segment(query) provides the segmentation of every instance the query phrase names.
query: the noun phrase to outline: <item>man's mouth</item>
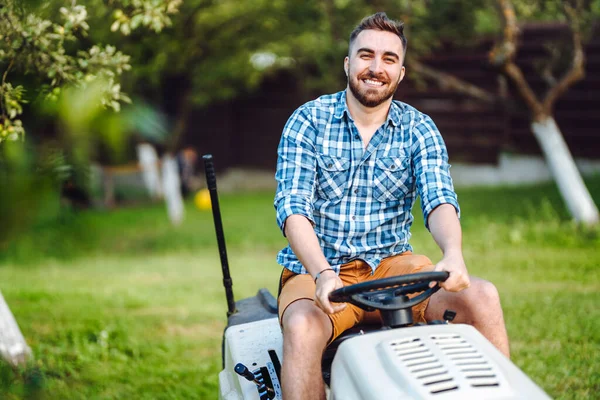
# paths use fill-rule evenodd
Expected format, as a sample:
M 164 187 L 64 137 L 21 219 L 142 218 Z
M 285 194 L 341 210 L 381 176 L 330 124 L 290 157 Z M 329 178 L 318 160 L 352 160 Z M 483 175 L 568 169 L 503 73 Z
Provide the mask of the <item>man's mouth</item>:
M 372 79 L 366 78 L 368 79 L 362 79 L 363 82 L 369 86 L 376 87 L 381 87 L 385 84 L 383 81 L 375 80 L 377 79 Z

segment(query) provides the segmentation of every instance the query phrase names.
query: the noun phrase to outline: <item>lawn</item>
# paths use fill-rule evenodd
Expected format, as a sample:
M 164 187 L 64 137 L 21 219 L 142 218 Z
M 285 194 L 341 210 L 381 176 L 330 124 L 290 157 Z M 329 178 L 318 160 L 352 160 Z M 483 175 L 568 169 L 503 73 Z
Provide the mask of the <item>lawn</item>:
M 65 399 L 216 399 L 217 395 L 217 375 L 220 368 L 220 342 L 225 323 L 226 305 L 211 212 L 196 210 L 191 202 L 187 205 L 185 222 L 177 228 L 168 225 L 164 205 L 154 205 L 103 212 L 64 213 L 59 220 L 41 221 L 0 254 L 0 288 L 36 357 L 34 363 L 21 372 L 0 364 L 0 399 L 36 398 Z M 512 360 L 555 399 L 591 399 L 600 394 L 600 230 L 580 228 L 570 222 L 553 184 L 532 187 L 459 189 L 464 233 L 464 253 L 471 273 L 495 282 L 501 294 L 511 343 Z M 247 193 L 243 194 L 221 194 L 221 206 L 236 300 L 252 295 L 263 286 L 275 292 L 280 270 L 275 261 L 276 251 L 286 243 L 275 224 L 271 193 Z M 412 243 L 416 251 L 437 260 L 441 254 L 425 230 L 420 215 L 415 215 Z M 600 178 L 587 180 L 594 199 L 600 199 Z

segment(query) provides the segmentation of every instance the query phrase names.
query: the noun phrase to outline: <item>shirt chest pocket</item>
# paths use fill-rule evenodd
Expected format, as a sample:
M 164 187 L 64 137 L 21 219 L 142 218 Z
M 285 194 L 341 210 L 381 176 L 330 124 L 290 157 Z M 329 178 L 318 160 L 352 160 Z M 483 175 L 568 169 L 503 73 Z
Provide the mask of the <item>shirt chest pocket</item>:
M 408 157 L 383 157 L 376 160 L 373 175 L 373 197 L 377 200 L 383 202 L 397 200 L 407 195 L 411 189 L 412 185 L 412 178 L 410 168 L 410 161 Z
M 349 159 L 320 154 L 317 154 L 317 186 L 316 190 L 319 197 L 329 200 L 338 200 L 343 196 L 348 186 L 350 161 Z

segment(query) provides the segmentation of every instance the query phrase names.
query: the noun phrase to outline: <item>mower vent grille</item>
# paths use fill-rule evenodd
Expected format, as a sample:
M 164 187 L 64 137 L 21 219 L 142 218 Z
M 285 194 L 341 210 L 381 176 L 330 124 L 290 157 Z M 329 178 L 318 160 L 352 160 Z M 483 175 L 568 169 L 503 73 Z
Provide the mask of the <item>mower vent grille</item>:
M 458 390 L 458 384 L 449 371 L 421 338 L 408 338 L 406 339 L 392 342 L 391 346 L 396 355 L 407 369 L 420 384 L 428 391 L 432 394 L 439 394 Z
M 479 350 L 474 347 L 464 338 L 460 335 L 456 334 L 438 334 L 430 337 L 436 345 L 442 352 L 458 369 L 472 388 L 492 387 L 496 387 L 500 385 L 500 381 L 494 370 L 489 362 Z
M 459 334 L 439 334 L 430 336 L 429 340 L 417 337 L 408 338 L 392 341 L 390 345 L 393 351 L 403 365 L 425 390 L 435 395 L 459 390 L 459 383 L 463 384 L 467 383 L 472 389 L 497 387 L 500 385 L 500 381 L 490 363 L 478 350 Z

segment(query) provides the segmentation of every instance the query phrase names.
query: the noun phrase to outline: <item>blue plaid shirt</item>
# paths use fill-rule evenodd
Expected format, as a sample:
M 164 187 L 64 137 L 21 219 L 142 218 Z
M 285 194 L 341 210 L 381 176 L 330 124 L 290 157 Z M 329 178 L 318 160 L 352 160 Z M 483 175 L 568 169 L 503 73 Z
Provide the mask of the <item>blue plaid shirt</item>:
M 338 272 L 341 265 L 356 259 L 363 259 L 375 270 L 383 258 L 411 250 L 409 243 L 411 225 L 413 221 L 411 210 L 417 194 L 421 197 L 421 204 L 426 226 L 428 217 L 432 210 L 444 203 L 451 204 L 460 212 L 449 171 L 447 151 L 441 135 L 431 118 L 405 103 L 393 101 L 386 121 L 374 134 L 366 149 L 346 105 L 346 91 L 323 96 L 298 108 L 288 120 L 279 145 L 276 178 L 278 185 L 274 203 L 278 223 L 283 232 L 286 218 L 294 214 L 303 215 L 312 222 L 323 252 L 330 265 Z M 289 246 L 278 252 L 278 263 L 296 273 L 307 273 Z

